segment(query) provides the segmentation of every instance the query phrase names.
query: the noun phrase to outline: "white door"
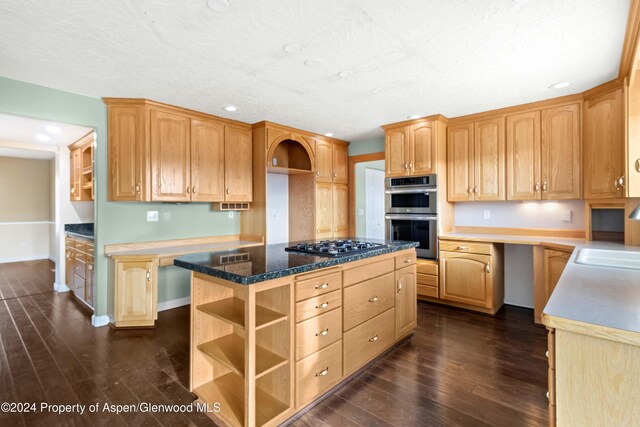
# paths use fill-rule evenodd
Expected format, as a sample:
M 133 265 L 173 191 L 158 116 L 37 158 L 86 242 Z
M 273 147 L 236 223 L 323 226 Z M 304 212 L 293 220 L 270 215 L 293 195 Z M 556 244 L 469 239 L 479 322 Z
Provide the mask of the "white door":
M 365 173 L 366 181 L 365 189 L 366 207 L 366 239 L 384 239 L 384 179 L 385 175 L 384 171 L 372 169 L 366 169 Z

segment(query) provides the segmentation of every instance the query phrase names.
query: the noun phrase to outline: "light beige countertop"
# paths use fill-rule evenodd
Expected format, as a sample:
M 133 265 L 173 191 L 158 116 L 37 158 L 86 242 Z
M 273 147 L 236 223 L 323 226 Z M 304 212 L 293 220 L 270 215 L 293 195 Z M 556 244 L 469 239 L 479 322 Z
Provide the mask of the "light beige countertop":
M 445 233 L 440 239 L 454 239 L 473 241 L 516 244 L 538 245 L 548 247 L 560 246 L 574 249 L 563 273 L 543 311 L 542 320 L 545 325 L 623 342 L 640 345 L 640 270 L 604 267 L 579 264 L 575 262 L 580 250 L 588 248 L 640 252 L 640 246 L 628 246 L 621 243 L 596 242 L 579 239 L 558 238 L 546 236 L 526 236 L 460 233 Z

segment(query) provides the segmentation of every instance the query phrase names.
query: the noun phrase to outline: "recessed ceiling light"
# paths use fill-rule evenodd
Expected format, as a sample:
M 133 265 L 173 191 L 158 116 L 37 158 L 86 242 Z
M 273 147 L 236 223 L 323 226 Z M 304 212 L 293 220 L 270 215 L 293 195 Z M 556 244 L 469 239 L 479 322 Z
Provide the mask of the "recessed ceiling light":
M 298 53 L 302 50 L 300 46 L 297 44 L 287 44 L 283 46 L 283 51 L 290 54 L 297 53 Z
M 225 105 L 224 109 L 229 112 L 233 112 L 237 111 L 237 107 L 230 105 L 226 106 Z
M 321 59 L 317 58 L 310 58 L 305 61 L 305 65 L 309 66 L 310 67 L 315 67 L 319 66 L 323 64 L 323 62 Z
M 38 141 L 43 142 L 47 142 L 51 139 L 48 135 L 40 133 L 39 133 L 35 135 L 35 139 Z
M 324 134 L 324 136 L 329 137 L 333 137 L 334 134 L 330 132 L 328 132 Z
M 381 88 L 375 88 L 371 90 L 371 94 L 375 94 L 374 95 L 379 93 L 382 92 L 383 89 Z
M 548 88 L 554 89 L 558 89 L 565 88 L 571 85 L 571 83 L 567 81 L 562 81 L 564 82 L 559 82 L 552 85 Z
M 45 129 L 48 133 L 57 134 L 61 133 L 61 128 L 55 125 L 49 125 L 45 127 Z
M 207 2 L 207 6 L 211 9 L 217 12 L 223 12 L 227 10 L 230 6 L 230 4 L 228 0 L 208 0 Z
M 420 118 L 421 116 L 417 114 L 413 114 L 415 115 L 411 115 L 406 118 L 410 119 L 411 119 L 411 120 Z
M 338 76 L 341 78 L 347 78 L 353 75 L 353 72 L 350 70 L 343 70 L 338 73 Z

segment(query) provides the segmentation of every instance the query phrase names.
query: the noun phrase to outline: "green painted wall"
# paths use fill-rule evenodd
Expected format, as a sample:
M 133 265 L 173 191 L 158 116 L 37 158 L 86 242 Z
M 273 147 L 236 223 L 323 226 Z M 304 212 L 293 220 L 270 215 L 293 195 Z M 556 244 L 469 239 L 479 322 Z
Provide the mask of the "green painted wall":
M 380 138 L 351 142 L 348 150 L 349 156 L 353 156 L 372 153 L 380 152 L 384 152 L 384 137 L 380 137 Z
M 107 202 L 107 118 L 106 107 L 102 100 L 0 77 L 0 112 L 31 117 L 46 120 L 93 127 L 97 135 L 97 149 L 95 155 L 96 189 L 95 225 L 96 229 L 96 280 L 94 294 L 96 315 L 106 315 L 113 309 L 108 302 L 112 297 L 113 290 L 108 286 L 107 273 L 107 260 L 104 256 L 104 245 L 108 244 L 230 234 L 239 234 L 239 219 L 237 215 L 231 220 L 226 213 L 211 211 L 211 204 L 176 204 Z M 189 295 L 189 274 L 170 267 L 161 270 L 159 281 L 159 302 Z M 160 221 L 156 223 L 146 223 L 146 210 L 159 210 Z M 170 219 L 165 219 L 165 214 L 169 215 Z

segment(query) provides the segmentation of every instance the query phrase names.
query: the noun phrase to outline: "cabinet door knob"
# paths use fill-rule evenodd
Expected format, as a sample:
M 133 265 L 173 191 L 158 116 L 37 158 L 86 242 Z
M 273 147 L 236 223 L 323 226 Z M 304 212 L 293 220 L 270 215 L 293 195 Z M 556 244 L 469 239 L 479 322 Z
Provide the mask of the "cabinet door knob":
M 414 170 L 413 164 L 411 160 L 409 163 L 409 170 Z
M 317 234 L 320 234 L 320 229 L 317 229 Z
M 316 174 L 318 176 L 320 176 L 320 171 L 317 171 Z
M 378 340 L 378 336 L 376 333 L 376 335 L 370 338 L 369 341 L 370 342 L 376 342 Z
M 618 177 L 618 182 L 620 186 L 620 187 L 624 187 L 625 185 L 625 177 L 624 175 L 619 178 Z
M 190 186 L 187 186 L 186 191 L 188 195 L 190 192 Z
M 374 296 L 370 298 L 369 299 L 368 301 L 373 303 L 378 301 L 378 297 L 376 296 Z
M 545 353 L 546 357 L 549 358 L 549 352 L 548 349 Z
M 226 193 L 227 195 L 231 193 L 230 192 L 229 188 L 226 188 Z
M 329 287 L 328 283 L 325 283 L 315 286 L 315 289 L 325 289 Z
M 535 192 L 539 192 L 540 190 L 540 183 L 538 182 L 537 181 L 534 187 Z
M 326 336 L 328 334 L 328 330 L 330 329 L 327 328 L 315 334 L 317 336 Z
M 335 171 L 333 174 L 333 177 L 337 177 L 337 173 Z
M 546 181 L 544 181 L 542 185 L 542 190 L 543 192 L 547 192 L 548 186 Z
M 139 182 L 137 184 L 136 182 L 135 188 L 136 194 L 140 194 L 140 192 L 141 186 Z
M 318 305 L 314 308 L 318 309 L 324 309 L 328 307 L 329 306 L 329 302 L 325 302 L 325 303 Z
M 406 264 L 411 262 L 413 260 L 410 258 L 406 258 L 408 259 L 404 259 L 403 262 Z
M 473 193 L 473 187 L 469 187 L 468 190 L 468 195 L 470 198 Z
M 475 186 L 474 191 L 475 194 L 478 194 L 479 192 L 479 187 L 477 186 Z
M 197 193 L 195 185 L 193 188 L 192 186 L 192 193 L 195 194 Z
M 399 281 L 398 284 L 397 289 L 397 293 L 400 293 L 402 289 L 402 285 Z
M 490 265 L 488 262 L 485 267 L 485 269 L 486 273 L 490 273 Z
M 151 281 L 151 271 L 149 268 L 146 273 L 146 277 L 148 283 L 149 282 Z
M 315 374 L 316 377 L 321 376 L 326 376 L 328 373 L 329 368 L 327 367 L 321 371 Z
M 639 158 L 637 159 L 636 160 L 634 166 L 636 171 L 639 172 L 640 172 L 640 158 Z

